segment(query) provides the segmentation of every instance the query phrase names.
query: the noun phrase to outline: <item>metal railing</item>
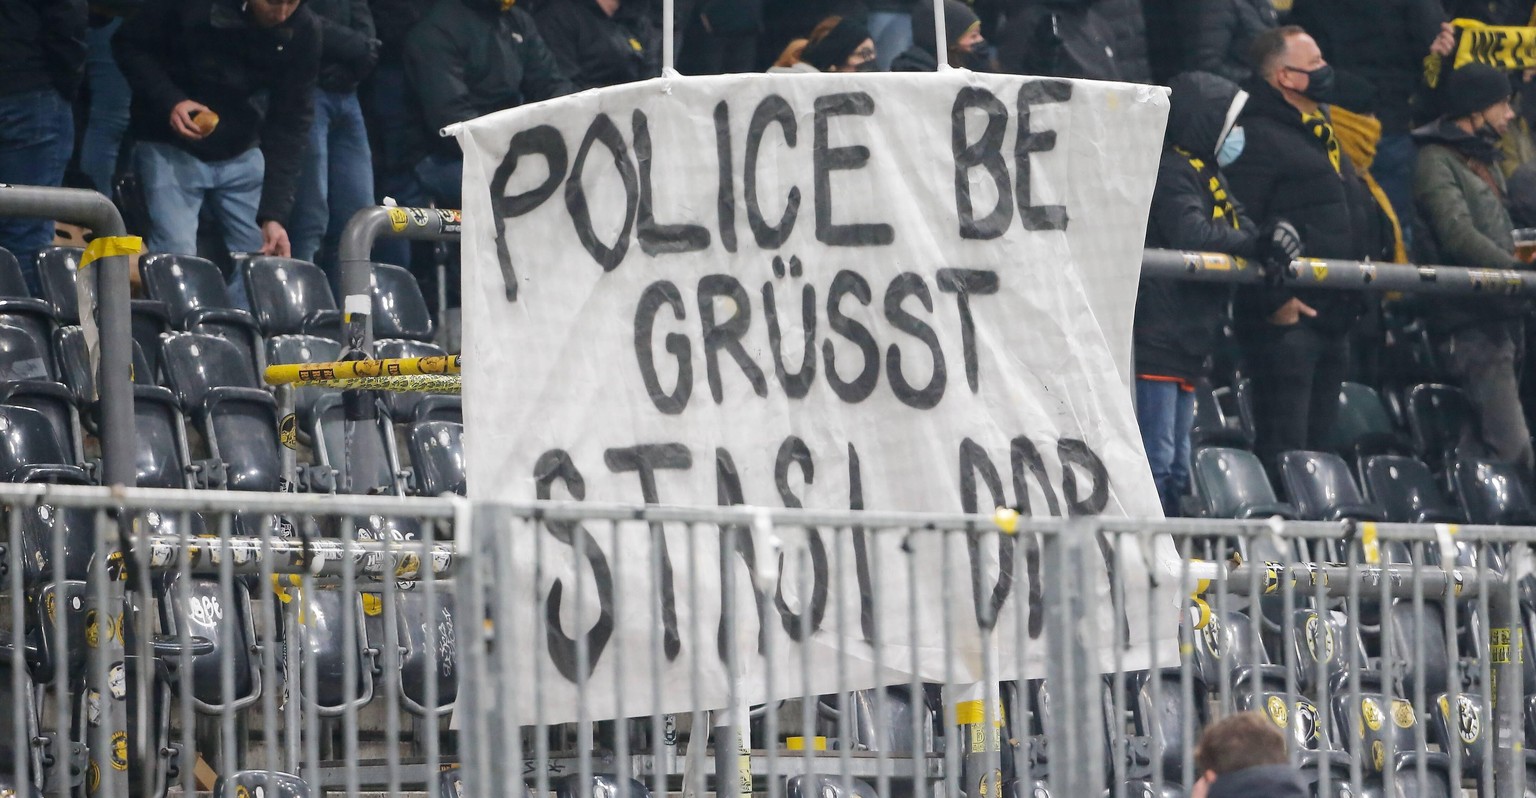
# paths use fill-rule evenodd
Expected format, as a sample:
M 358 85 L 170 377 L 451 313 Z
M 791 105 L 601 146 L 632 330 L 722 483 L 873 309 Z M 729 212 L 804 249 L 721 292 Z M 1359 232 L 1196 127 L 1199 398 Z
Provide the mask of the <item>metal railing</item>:
M 1299 773 L 1321 795 L 1386 793 L 1432 782 L 1498 796 L 1522 795 L 1536 664 L 1523 653 L 1531 617 L 1530 528 L 987 516 L 534 503 L 0 485 L 6 530 L 0 644 L 0 745 L 18 754 L 0 779 L 63 793 L 146 796 L 248 785 L 292 773 L 312 790 L 548 795 L 585 798 L 614 785 L 641 794 L 805 796 L 809 791 L 878 796 L 1033 794 L 1135 796 L 1186 791 L 1196 776 L 1192 746 L 1216 716 L 1256 708 L 1283 729 Z

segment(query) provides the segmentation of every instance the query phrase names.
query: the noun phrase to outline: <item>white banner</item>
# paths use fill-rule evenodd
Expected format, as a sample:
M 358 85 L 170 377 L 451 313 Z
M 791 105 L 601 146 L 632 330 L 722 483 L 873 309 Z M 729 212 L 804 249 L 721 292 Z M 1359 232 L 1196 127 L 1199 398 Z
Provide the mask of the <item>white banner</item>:
M 1168 105 L 1163 88 L 949 72 L 938 74 L 731 76 L 661 80 L 595 91 L 491 115 L 455 129 L 465 152 L 464 217 L 465 442 L 470 494 L 475 499 L 759 505 L 953 512 L 1012 506 L 1034 515 L 1161 515 L 1129 400 L 1130 333 L 1143 237 Z M 936 535 L 910 554 L 892 535 L 783 531 L 783 576 L 755 597 L 746 561 L 770 559 L 774 541 L 754 537 L 736 553 L 735 654 L 748 698 L 836 689 L 838 652 L 867 663 L 842 674 L 849 688 L 909 679 L 914 660 L 923 680 L 979 681 L 987 628 L 1038 636 L 1041 586 L 1037 565 L 1014 574 L 1014 537 L 952 542 L 950 573 Z M 516 683 L 542 696 L 547 721 L 574 718 L 575 682 L 585 675 L 589 717 L 649 712 L 652 644 L 662 630 L 661 711 L 723 707 L 728 699 L 718 530 L 691 541 L 683 526 L 618 536 L 590 524 L 585 538 L 568 526 L 532 542 L 504 585 L 530 622 L 507 624 L 520 651 L 548 650 L 519 660 Z M 1096 583 L 1104 610 L 1083 632 L 1108 650 L 1123 636 L 1108 611 L 1108 570 L 1124 580 L 1133 617 L 1121 653 L 1128 668 L 1146 660 L 1154 642 L 1170 663 L 1177 609 L 1152 613 L 1145 569 L 1165 564 L 1127 541 Z M 1042 676 L 1044 645 L 1019 658 L 1014 640 L 997 647 L 999 677 Z M 587 636 L 586 674 L 577 664 L 573 640 Z M 653 544 L 664 546 L 661 585 L 653 577 Z M 558 604 L 552 621 L 534 612 L 535 598 Z M 880 618 L 883 649 L 875 653 L 868 617 Z M 948 663 L 939 641 L 946 626 L 954 637 Z M 916 556 L 918 584 L 908 581 L 905 558 Z M 945 580 L 956 586 L 950 607 L 940 600 Z M 914 616 L 908 606 L 913 590 L 926 597 Z M 808 650 L 812 684 L 798 676 Z M 768 614 L 760 634 L 754 598 Z

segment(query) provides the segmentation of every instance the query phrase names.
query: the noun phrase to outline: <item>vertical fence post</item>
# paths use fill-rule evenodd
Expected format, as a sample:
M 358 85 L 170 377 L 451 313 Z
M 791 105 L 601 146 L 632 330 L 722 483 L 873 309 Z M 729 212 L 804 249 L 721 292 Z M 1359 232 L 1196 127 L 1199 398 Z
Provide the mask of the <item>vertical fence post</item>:
M 1494 740 L 1495 794 L 1498 798 L 1520 798 L 1524 795 L 1525 767 L 1524 751 L 1523 686 L 1524 633 L 1513 572 L 1500 579 L 1491 578 L 1478 588 L 1491 591 L 1489 598 L 1489 638 L 1488 659 L 1492 669 L 1490 690 L 1494 714 Z
M 1051 694 L 1052 710 L 1045 731 L 1051 752 L 1051 776 L 1055 795 L 1084 796 L 1101 795 L 1104 790 L 1102 681 L 1084 676 L 1100 672 L 1097 658 L 1089 654 L 1080 627 L 1097 616 L 1096 591 L 1080 587 L 1097 583 L 1097 568 L 1088 546 L 1096 541 L 1095 531 L 1087 520 L 1072 519 L 1043 537 L 1043 574 L 1054 575 L 1041 587 L 1045 605 L 1047 651 L 1046 683 Z

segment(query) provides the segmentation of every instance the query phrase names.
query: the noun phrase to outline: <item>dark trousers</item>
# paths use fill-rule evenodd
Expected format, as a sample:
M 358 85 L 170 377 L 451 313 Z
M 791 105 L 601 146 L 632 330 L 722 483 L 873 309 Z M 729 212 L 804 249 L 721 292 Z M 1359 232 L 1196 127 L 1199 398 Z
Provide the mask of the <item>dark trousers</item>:
M 1456 383 L 1465 391 L 1478 416 L 1476 425 L 1465 430 L 1461 446 L 1468 453 L 1515 465 L 1527 476 L 1536 468 L 1536 462 L 1519 392 L 1519 368 L 1524 360 L 1524 331 L 1517 322 L 1504 328 L 1485 329 L 1477 327 L 1461 330 L 1439 343 L 1439 353 L 1443 364 Z
M 1319 332 L 1304 324 L 1285 327 L 1268 325 L 1244 338 L 1252 374 L 1257 438 L 1255 451 L 1267 466 L 1274 466 L 1281 452 L 1320 448 L 1337 417 L 1340 391 L 1347 365 L 1347 344 L 1345 336 Z

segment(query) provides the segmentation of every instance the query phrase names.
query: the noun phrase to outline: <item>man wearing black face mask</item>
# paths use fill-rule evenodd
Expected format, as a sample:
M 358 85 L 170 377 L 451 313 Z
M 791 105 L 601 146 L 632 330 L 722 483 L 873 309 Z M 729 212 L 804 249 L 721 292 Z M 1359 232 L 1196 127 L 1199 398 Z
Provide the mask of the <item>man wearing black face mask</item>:
M 1505 207 L 1506 183 L 1497 165 L 1497 144 L 1514 116 L 1510 104 L 1511 86 L 1505 74 L 1485 65 L 1468 64 L 1447 76 L 1439 92 L 1443 117 L 1413 133 L 1420 146 L 1415 183 L 1416 202 L 1436 240 L 1441 260 L 1450 265 L 1507 269 L 1528 267 L 1514 255 L 1513 224 Z M 1479 414 L 1479 428 L 1461 443 L 1471 453 L 1520 466 L 1529 476 L 1535 463 L 1518 391 L 1517 368 L 1523 360 L 1523 319 L 1529 303 L 1515 297 L 1481 296 L 1464 298 L 1435 298 L 1427 316 L 1444 366 L 1467 393 Z
M 1239 123 L 1247 132 L 1244 153 L 1225 169 L 1234 195 L 1260 225 L 1288 219 L 1297 229 L 1308 257 L 1358 259 L 1368 255 L 1369 245 L 1362 234 L 1365 209 L 1352 204 L 1348 181 L 1358 180 L 1348 159 L 1343 157 L 1324 104 L 1333 86 L 1333 74 L 1314 40 L 1301 29 L 1293 26 L 1266 31 L 1255 38 L 1253 53 L 1254 78 L 1243 87 L 1251 94 Z M 1234 316 L 1254 381 L 1258 455 L 1270 464 L 1285 450 L 1321 448 L 1337 414 L 1339 393 L 1348 360 L 1346 337 L 1363 309 L 1357 293 L 1272 285 L 1239 290 Z

